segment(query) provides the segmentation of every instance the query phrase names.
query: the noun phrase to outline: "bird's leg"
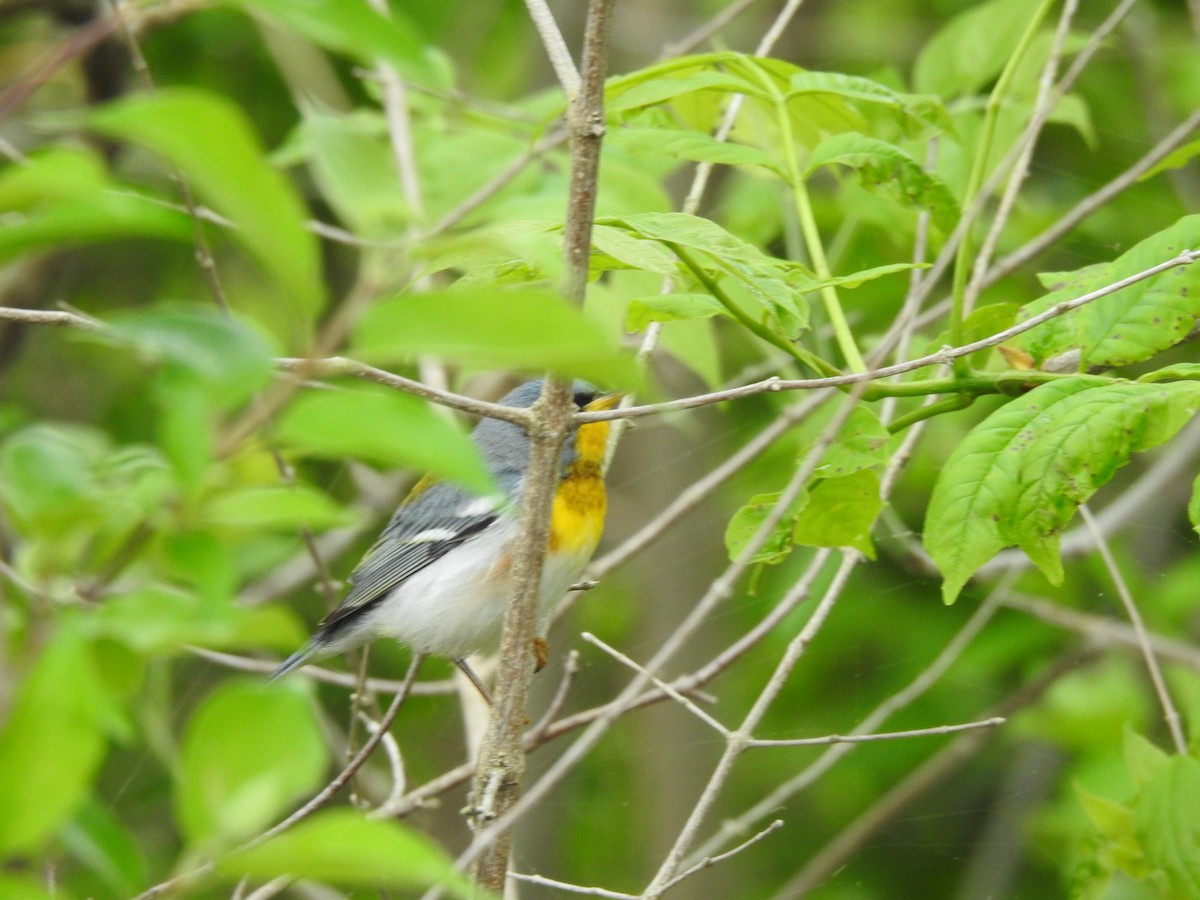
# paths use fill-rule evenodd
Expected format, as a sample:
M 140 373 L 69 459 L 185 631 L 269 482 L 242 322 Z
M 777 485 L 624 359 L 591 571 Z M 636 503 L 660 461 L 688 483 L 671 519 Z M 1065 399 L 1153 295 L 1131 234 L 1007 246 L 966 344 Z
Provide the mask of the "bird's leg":
M 465 659 L 461 658 L 453 658 L 453 662 L 462 672 L 478 691 L 486 703 L 490 706 L 492 705 L 492 698 L 490 692 L 473 670 L 469 666 Z

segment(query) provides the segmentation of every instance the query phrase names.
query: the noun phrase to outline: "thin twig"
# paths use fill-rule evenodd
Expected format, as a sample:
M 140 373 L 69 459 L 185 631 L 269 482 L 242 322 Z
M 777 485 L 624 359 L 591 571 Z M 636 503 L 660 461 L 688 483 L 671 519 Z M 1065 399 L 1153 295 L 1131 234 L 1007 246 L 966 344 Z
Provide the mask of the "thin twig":
M 611 900 L 638 900 L 634 895 L 613 891 L 598 887 L 587 887 L 563 882 L 540 875 L 510 872 L 506 875 L 511 880 L 548 887 L 572 894 L 604 898 Z
M 230 851 L 226 857 L 258 847 L 313 814 L 337 794 L 353 777 L 366 761 L 391 726 L 409 694 L 425 655 L 416 652 L 412 658 L 405 680 L 406 688 L 398 692 L 375 730 L 355 756 L 319 793 L 279 823 Z M 149 900 L 184 886 L 214 871 L 216 865 L 215 861 L 207 861 L 190 870 L 149 888 L 137 896 L 134 900 Z
M 1124 606 L 1136 635 L 1148 672 L 1177 752 L 1184 756 L 1188 753 L 1187 742 L 1181 723 L 1181 717 L 1171 697 L 1160 668 L 1146 628 L 1138 607 L 1112 554 L 1107 540 L 1085 503 L 1079 507 L 1080 514 L 1087 527 L 1091 530 L 1097 550 Z
M 573 102 L 578 94 L 582 83 L 580 72 L 576 67 L 565 40 L 545 0 L 525 0 L 525 4 L 531 20 L 535 26 L 552 67 L 569 103 Z
M 864 844 L 877 829 L 985 746 L 993 732 L 988 729 L 962 734 L 932 756 L 880 798 L 820 850 L 789 883 L 774 895 L 774 900 L 782 900 L 804 896 L 834 872 Z M 1038 701 L 1049 687 L 1065 675 L 1076 670 L 1089 659 L 1089 655 L 1070 654 L 1059 659 L 1055 665 L 1031 683 L 1019 689 L 994 708 L 993 713 L 1006 717 Z
M 231 654 L 186 644 L 184 648 L 194 655 L 234 670 L 258 673 L 269 674 L 279 667 L 279 661 L 262 660 Z M 351 688 L 355 687 L 357 679 L 354 674 L 334 671 L 310 664 L 303 668 L 304 675 L 320 682 Z M 411 694 L 421 696 L 443 696 L 453 694 L 455 690 L 453 682 L 449 680 L 418 682 L 411 686 Z M 370 678 L 363 685 L 367 691 L 388 694 L 395 694 L 405 690 L 405 680 Z
M 668 891 L 686 879 L 718 863 L 726 860 L 738 854 L 761 841 L 784 825 L 784 820 L 776 819 L 765 828 L 738 845 L 726 851 L 711 857 L 706 857 L 677 875 L 665 884 L 663 888 L 664 893 Z
M 883 367 L 866 372 L 811 379 L 786 379 L 774 378 L 744 386 L 662 403 L 628 407 L 617 410 L 576 413 L 575 420 L 582 423 L 615 419 L 640 417 L 702 406 L 763 393 L 786 390 L 808 390 L 827 387 L 838 387 L 872 381 L 934 365 L 945 365 L 958 358 L 1001 344 L 1042 324 L 1110 294 L 1174 268 L 1189 265 L 1200 259 L 1200 250 L 1185 250 L 1178 255 L 1099 289 L 1061 303 L 1009 328 L 973 342 L 956 347 L 944 347 L 936 352 L 904 363 Z
M 995 716 L 980 720 L 964 723 L 936 726 L 898 731 L 867 734 L 831 735 L 811 738 L 791 739 L 752 739 L 745 741 L 744 745 L 749 748 L 819 746 L 834 745 L 846 743 L 865 743 L 930 736 L 936 736 L 984 728 L 992 728 L 1003 724 L 1007 721 L 1004 717 Z

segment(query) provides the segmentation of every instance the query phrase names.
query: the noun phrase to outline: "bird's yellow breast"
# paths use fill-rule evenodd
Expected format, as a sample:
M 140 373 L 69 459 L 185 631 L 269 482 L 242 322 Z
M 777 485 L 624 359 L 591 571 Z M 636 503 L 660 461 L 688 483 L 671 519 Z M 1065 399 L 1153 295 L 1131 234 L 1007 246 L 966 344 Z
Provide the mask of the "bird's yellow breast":
M 597 422 L 581 426 L 575 436 L 577 457 L 558 488 L 553 505 L 549 550 L 590 555 L 599 541 L 602 534 L 606 509 L 606 492 L 603 477 L 603 465 L 609 430 L 608 422 Z

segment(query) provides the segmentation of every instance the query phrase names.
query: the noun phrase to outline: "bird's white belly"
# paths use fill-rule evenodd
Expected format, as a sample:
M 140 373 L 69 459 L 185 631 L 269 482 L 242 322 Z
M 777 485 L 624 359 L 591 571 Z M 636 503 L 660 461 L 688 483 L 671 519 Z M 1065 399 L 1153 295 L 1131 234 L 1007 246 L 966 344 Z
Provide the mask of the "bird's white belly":
M 370 610 L 367 628 L 376 636 L 391 636 L 419 651 L 455 658 L 497 646 L 506 602 L 511 590 L 512 550 L 519 527 L 516 521 L 503 521 L 412 575 Z M 544 633 L 547 612 L 578 577 L 594 549 L 565 558 L 559 554 L 547 558 L 542 576 L 539 633 Z

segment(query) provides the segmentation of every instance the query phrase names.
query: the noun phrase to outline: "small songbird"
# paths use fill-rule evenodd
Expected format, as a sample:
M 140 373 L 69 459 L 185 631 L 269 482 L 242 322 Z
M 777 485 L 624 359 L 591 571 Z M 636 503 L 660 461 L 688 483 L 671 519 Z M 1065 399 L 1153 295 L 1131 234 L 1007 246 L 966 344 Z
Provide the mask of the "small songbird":
M 471 435 L 503 496 L 479 497 L 449 482 L 424 479 L 414 486 L 382 533 L 349 577 L 351 589 L 341 604 L 327 616 L 309 642 L 280 665 L 270 677 L 275 679 L 314 659 L 346 651 L 381 637 L 393 637 L 419 652 L 451 658 L 483 690 L 477 679 L 463 661 L 468 654 L 496 646 L 511 585 L 511 573 L 531 448 L 527 433 L 516 424 L 484 417 Z M 606 507 L 604 468 L 610 425 L 605 421 L 574 427 L 562 449 L 548 545 L 540 586 L 539 668 L 544 662 L 544 635 L 550 608 L 577 580 L 601 538 Z M 571 390 L 576 408 L 589 411 L 612 409 L 621 395 L 602 395 L 586 383 L 576 381 Z M 499 401 L 516 408 L 530 408 L 542 392 L 541 380 L 526 382 Z

